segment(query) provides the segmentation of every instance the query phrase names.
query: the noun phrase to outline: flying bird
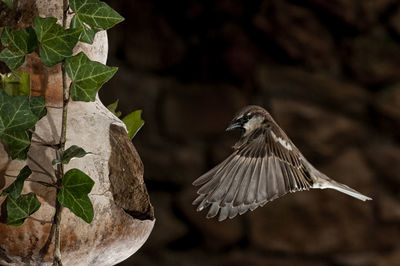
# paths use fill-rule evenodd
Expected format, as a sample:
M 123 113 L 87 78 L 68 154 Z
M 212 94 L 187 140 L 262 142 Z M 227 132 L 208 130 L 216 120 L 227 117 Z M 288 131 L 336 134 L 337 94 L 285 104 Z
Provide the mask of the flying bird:
M 345 185 L 335 181 L 319 171 L 312 166 L 274 120 L 268 111 L 258 106 L 252 105 L 244 108 L 236 115 L 232 122 L 226 130 L 241 129 L 242 135 L 238 142 L 233 146 L 234 152 L 222 162 L 201 176 L 192 183 L 196 186 L 201 186 L 198 191 L 198 197 L 193 201 L 193 205 L 198 205 L 197 212 L 210 207 L 206 218 L 213 218 L 219 214 L 218 220 L 220 221 L 237 216 L 254 209 L 286 194 L 292 192 L 314 189 L 333 189 L 349 195 L 363 201 L 372 199 Z

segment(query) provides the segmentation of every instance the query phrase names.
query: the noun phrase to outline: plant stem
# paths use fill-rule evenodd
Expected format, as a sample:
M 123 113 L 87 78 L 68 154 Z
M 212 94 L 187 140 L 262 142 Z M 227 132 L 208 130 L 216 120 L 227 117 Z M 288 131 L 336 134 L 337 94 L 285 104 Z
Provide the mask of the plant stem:
M 56 200 L 56 204 L 55 209 L 56 207 L 56 212 L 54 217 L 53 224 L 55 224 L 55 236 L 54 240 L 55 242 L 55 246 L 53 254 L 53 266 L 62 266 L 60 246 L 60 237 L 61 221 L 61 217 L 62 207 L 58 201 L 59 200 Z
M 62 75 L 63 101 L 62 124 L 61 128 L 60 145 L 59 149 L 57 152 L 57 159 L 61 160 L 60 155 L 65 149 L 66 136 L 67 124 L 67 119 L 69 96 L 69 90 L 64 63 L 63 61 L 61 65 Z M 56 198 L 54 221 L 55 227 L 55 245 L 53 255 L 53 266 L 62 266 L 61 253 L 60 246 L 61 216 L 63 207 Z M 57 195 L 59 191 L 62 184 L 62 179 L 64 175 L 64 168 L 62 163 L 57 165 Z M 63 0 L 63 13 L 62 26 L 66 29 L 67 19 L 66 10 L 69 6 L 68 0 Z

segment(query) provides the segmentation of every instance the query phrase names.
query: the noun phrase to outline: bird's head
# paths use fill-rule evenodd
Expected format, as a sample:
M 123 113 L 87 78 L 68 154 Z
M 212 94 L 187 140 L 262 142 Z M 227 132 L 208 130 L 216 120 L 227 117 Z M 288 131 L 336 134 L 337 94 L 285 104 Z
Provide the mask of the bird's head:
M 229 131 L 237 128 L 242 130 L 242 136 L 247 136 L 252 132 L 260 127 L 271 119 L 272 119 L 268 112 L 264 109 L 258 106 L 253 105 L 242 108 L 232 121 L 226 130 Z

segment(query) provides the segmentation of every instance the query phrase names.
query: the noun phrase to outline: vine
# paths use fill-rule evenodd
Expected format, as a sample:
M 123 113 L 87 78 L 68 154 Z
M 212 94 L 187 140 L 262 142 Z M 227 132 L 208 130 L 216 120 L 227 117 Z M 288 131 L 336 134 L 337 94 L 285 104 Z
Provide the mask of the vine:
M 94 101 L 98 91 L 117 71 L 117 67 L 110 67 L 95 61 L 91 61 L 83 52 L 73 55 L 73 49 L 79 41 L 92 44 L 96 33 L 102 30 L 106 30 L 123 21 L 122 17 L 105 3 L 98 0 L 63 0 L 64 12 L 61 26 L 57 22 L 57 18 L 51 17 L 35 17 L 33 25 L 21 30 L 15 30 L 8 27 L 0 28 L 2 50 L 0 54 L 0 61 L 4 62 L 12 72 L 0 75 L 0 139 L 12 159 L 27 160 L 33 134 L 43 145 L 47 145 L 55 150 L 55 157 L 52 161 L 55 173 L 43 172 L 50 177 L 50 182 L 39 182 L 45 186 L 54 187 L 56 191 L 55 213 L 51 230 L 54 234 L 55 247 L 53 255 L 53 265 L 62 265 L 60 247 L 60 228 L 62 208 L 66 207 L 87 223 L 91 223 L 94 216 L 93 206 L 88 196 L 94 184 L 93 180 L 81 170 L 74 168 L 65 172 L 64 167 L 74 158 L 80 158 L 90 153 L 75 145 L 65 148 L 67 127 L 68 104 L 71 100 L 88 102 Z M 35 133 L 35 126 L 38 121 L 47 114 L 45 97 L 30 97 L 29 74 L 17 70 L 25 61 L 26 55 L 34 52 L 39 53 L 42 64 L 48 67 L 61 63 L 63 99 L 61 133 L 59 142 L 55 144 L 49 144 Z M 21 194 L 24 184 L 32 173 L 29 167 L 25 166 L 20 171 L 14 182 L 2 191 L 1 195 L 6 197 L 7 224 L 14 226 L 22 225 L 27 218 L 38 210 L 41 205 L 35 193 Z M 140 116 L 142 111 L 138 110 L 126 116 L 122 120 L 126 125 L 131 139 L 144 123 Z M 119 116 L 116 112 L 118 101 L 109 106 L 110 111 Z M 66 21 L 66 11 L 73 15 L 69 28 Z M 2 0 L 9 8 L 13 8 L 13 0 Z M 67 74 L 72 83 L 67 83 Z M 41 168 L 40 163 L 34 162 Z

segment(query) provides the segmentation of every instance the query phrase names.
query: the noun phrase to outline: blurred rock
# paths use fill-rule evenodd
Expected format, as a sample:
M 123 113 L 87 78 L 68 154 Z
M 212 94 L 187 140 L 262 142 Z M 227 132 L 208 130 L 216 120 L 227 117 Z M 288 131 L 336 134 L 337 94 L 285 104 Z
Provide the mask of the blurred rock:
M 185 54 L 185 43 L 169 24 L 164 17 L 158 15 L 154 3 L 147 1 L 131 1 L 122 14 L 126 12 L 125 17 L 129 17 L 131 24 L 123 23 L 116 29 L 121 31 L 123 36 L 122 46 L 117 53 L 127 61 L 131 65 L 137 68 L 145 70 L 155 71 L 171 67 L 178 63 Z
M 398 239 L 400 239 L 400 232 L 398 227 L 398 223 L 380 223 L 379 228 L 379 230 L 375 230 L 374 238 L 372 242 L 373 246 L 372 250 L 375 250 L 382 254 L 382 250 L 392 250 L 397 247 L 398 247 L 399 243 Z
M 366 253 L 364 252 L 352 253 L 348 253 L 344 252 L 343 254 L 337 254 L 335 255 L 333 260 L 337 265 L 356 266 L 374 266 L 379 265 L 380 257 L 376 252 L 370 252 Z
M 242 238 L 244 233 L 243 231 L 242 220 L 238 217 L 235 219 L 229 219 L 219 223 L 217 219 L 206 219 L 207 210 L 203 210 L 202 212 L 197 212 L 196 207 L 191 204 L 196 197 L 196 188 L 192 187 L 187 189 L 179 194 L 178 208 L 182 211 L 189 223 L 199 231 L 203 235 L 206 247 L 213 249 L 221 249 L 221 248 L 237 244 Z
M 378 206 L 380 217 L 384 222 L 400 223 L 400 198 L 392 196 L 388 194 L 382 193 L 381 192 L 379 196 Z
M 400 192 L 400 146 L 390 142 L 386 143 L 379 142 L 372 145 L 367 148 L 366 153 L 368 162 L 376 171 L 380 181 L 382 182 L 386 180 L 390 187 L 396 192 Z
M 397 85 L 379 92 L 376 97 L 374 103 L 374 111 L 377 111 L 376 123 L 383 128 L 383 130 L 391 135 L 400 136 L 400 84 Z
M 397 80 L 400 73 L 398 66 L 400 62 L 400 47 L 396 41 L 390 37 L 386 29 L 380 26 L 374 28 L 366 34 L 346 42 L 347 50 L 347 54 L 344 58 L 347 67 L 352 73 L 357 80 L 366 86 L 372 87 L 376 87 L 391 83 Z
M 259 266 L 266 266 L 264 265 L 273 266 L 290 266 L 294 265 L 299 266 L 322 266 L 327 264 L 317 260 L 301 259 L 282 257 L 277 256 L 277 258 L 273 258 L 266 256 L 257 255 L 250 251 L 245 252 L 241 251 L 242 252 L 235 252 L 227 256 L 215 265 L 222 266 L 240 266 L 244 265 Z
M 327 75 L 313 73 L 305 71 L 295 67 L 290 67 L 270 64 L 261 66 L 256 73 L 255 76 L 257 86 L 264 93 L 265 97 L 283 99 L 293 99 L 293 100 L 332 109 L 336 112 L 344 112 L 356 117 L 362 117 L 367 115 L 369 100 L 370 102 L 371 94 L 361 87 L 351 82 L 340 81 Z
M 219 265 L 214 262 L 218 261 L 219 253 L 212 253 L 208 251 L 200 250 L 190 250 L 180 251 L 160 249 L 155 252 L 147 252 L 137 257 L 131 257 L 129 260 L 119 265 L 122 266 L 141 265 L 150 266 L 171 265 L 176 266 L 189 266 Z
M 229 85 L 215 85 L 211 84 L 205 85 L 195 85 L 197 84 L 185 85 L 182 84 L 172 90 L 166 91 L 163 98 L 162 115 L 165 126 L 165 131 L 173 138 L 187 139 L 195 137 L 210 137 L 216 134 L 220 134 L 227 126 L 239 108 L 244 105 L 246 100 L 239 90 Z
M 184 146 L 163 142 L 152 142 L 154 143 L 149 145 L 142 151 L 141 155 L 145 164 L 145 169 L 148 180 L 160 182 L 165 182 L 170 184 L 173 186 L 189 186 L 202 172 L 206 165 L 206 162 L 204 156 L 204 148 L 200 145 L 193 144 Z
M 333 40 L 329 32 L 324 26 L 318 23 L 318 19 L 314 13 L 308 9 L 304 7 L 290 3 L 287 1 L 277 0 L 269 1 L 263 1 L 258 13 L 254 17 L 253 23 L 255 27 L 265 33 L 271 41 L 275 42 L 282 49 L 289 58 L 298 61 L 315 68 L 319 68 L 323 67 L 327 68 L 331 66 L 335 59 L 334 55 L 335 53 Z
M 318 254 L 327 254 L 333 251 L 346 251 L 348 252 L 366 250 L 374 246 L 373 242 L 374 234 L 370 230 L 373 220 L 372 208 L 368 204 L 349 197 L 345 195 L 340 195 L 338 192 L 328 191 L 317 191 L 299 192 L 282 198 L 268 204 L 263 209 L 257 210 L 250 214 L 251 241 L 257 246 L 265 250 L 274 250 L 287 253 Z
M 174 216 L 172 208 L 173 204 L 172 195 L 171 193 L 161 192 L 153 192 L 149 194 L 151 195 L 152 201 L 156 207 L 155 211 L 157 214 L 157 220 L 153 229 L 155 233 L 150 236 L 149 240 L 152 244 L 151 249 L 159 249 L 166 248 L 168 244 L 172 243 L 172 242 L 186 234 L 188 230 L 187 226 L 180 220 Z
M 358 121 L 352 120 L 335 112 L 332 112 L 313 105 L 291 100 L 277 100 L 271 100 L 272 109 L 272 113 L 278 123 L 307 158 L 312 159 L 311 156 L 316 157 L 320 156 L 325 157 L 331 157 L 340 155 L 346 149 L 350 146 L 357 146 L 365 143 L 364 127 Z
M 375 174 L 371 168 L 368 162 L 365 158 L 361 150 L 354 148 L 348 148 L 343 150 L 331 159 L 331 161 L 322 166 L 318 167 L 318 169 L 337 181 L 344 183 L 349 186 L 361 192 L 366 194 L 373 193 L 374 181 L 374 176 Z M 367 206 L 372 202 L 366 202 Z M 367 188 L 370 191 L 366 191 Z M 374 195 L 369 195 L 372 197 Z
M 389 20 L 389 25 L 392 30 L 398 35 L 396 36 L 400 36 L 400 6 L 399 8 L 398 6 L 393 15 Z
M 232 24 L 228 24 L 222 28 L 222 36 L 225 41 L 227 46 L 224 51 L 223 56 L 226 62 L 226 65 L 230 70 L 234 78 L 245 81 L 251 78 L 252 74 L 255 70 L 257 64 L 260 58 L 260 52 L 254 44 L 253 44 L 244 30 L 236 25 Z
M 204 168 L 203 170 L 204 172 L 209 170 L 216 165 L 221 162 L 229 156 L 233 151 L 233 145 L 239 140 L 240 136 L 240 131 L 235 131 L 237 132 L 230 131 L 232 132 L 221 132 L 222 136 L 209 144 L 210 146 L 209 156 L 208 160 L 210 163 L 205 170 Z
M 379 266 L 390 266 L 397 265 L 400 260 L 400 247 L 394 250 L 394 251 L 387 255 L 382 257 L 381 261 L 379 262 Z
M 320 15 L 330 14 L 329 18 L 335 18 L 342 22 L 359 30 L 364 30 L 377 21 L 384 11 L 391 7 L 391 4 L 395 3 L 395 0 L 383 0 L 379 1 L 369 0 L 360 1 L 354 0 L 336 0 L 332 1 L 316 0 L 307 0 L 318 8 L 318 10 L 324 13 Z M 360 17 L 364 18 L 361 21 Z

